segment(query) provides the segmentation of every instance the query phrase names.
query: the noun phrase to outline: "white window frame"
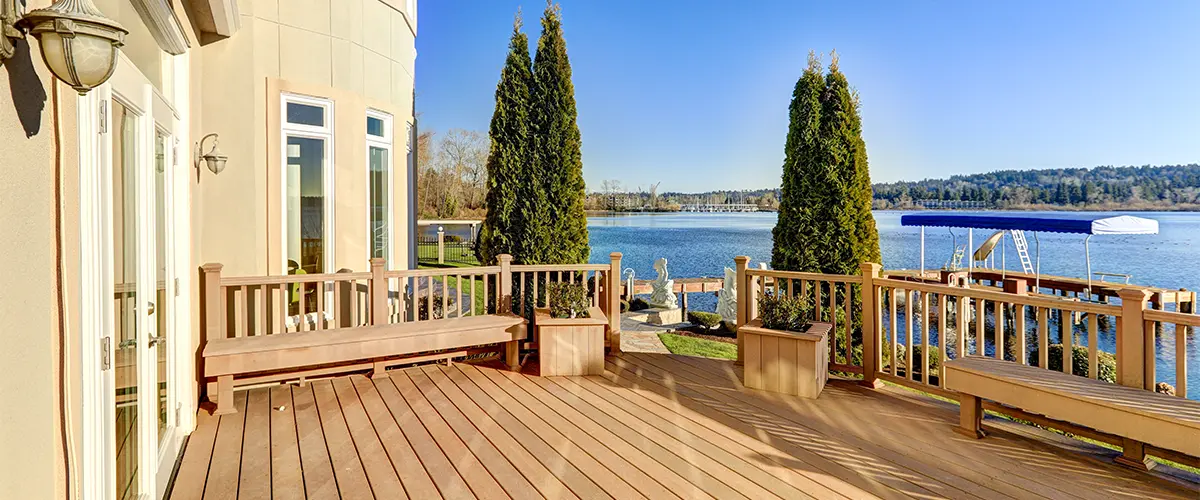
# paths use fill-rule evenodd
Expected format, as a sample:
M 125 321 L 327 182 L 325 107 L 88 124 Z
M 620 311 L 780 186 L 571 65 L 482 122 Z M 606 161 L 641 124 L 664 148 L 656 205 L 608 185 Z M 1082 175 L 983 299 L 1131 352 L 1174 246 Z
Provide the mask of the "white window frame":
M 374 255 L 374 247 L 375 243 L 372 224 L 372 211 L 370 150 L 374 147 L 384 149 L 387 154 L 385 185 L 387 190 L 386 201 L 386 221 L 388 236 L 387 252 L 384 257 L 386 262 L 386 268 L 391 269 L 395 253 L 394 236 L 396 232 L 394 221 L 394 202 L 395 196 L 393 143 L 394 123 L 392 114 L 372 109 L 368 109 L 365 117 L 378 119 L 383 122 L 383 136 L 376 136 L 366 133 L 365 156 L 366 160 L 365 169 L 368 190 L 367 203 L 367 232 L 369 240 L 367 251 L 368 262 Z
M 288 272 L 287 195 L 287 149 L 289 136 L 325 140 L 323 171 L 324 235 L 323 233 L 324 268 L 321 272 L 332 273 L 335 269 L 334 226 L 335 222 L 334 211 L 334 157 L 334 103 L 331 99 L 281 92 L 280 99 L 280 162 L 278 166 L 280 174 L 280 262 L 282 266 L 282 275 Z M 324 126 L 317 126 L 289 123 L 287 119 L 287 107 L 288 103 L 293 103 L 324 108 Z

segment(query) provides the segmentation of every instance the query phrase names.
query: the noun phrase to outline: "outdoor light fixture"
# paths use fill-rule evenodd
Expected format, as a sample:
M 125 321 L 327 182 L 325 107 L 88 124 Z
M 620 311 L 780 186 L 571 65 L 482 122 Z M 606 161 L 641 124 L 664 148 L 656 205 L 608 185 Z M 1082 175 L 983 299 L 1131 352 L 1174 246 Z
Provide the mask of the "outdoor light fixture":
M 22 39 L 26 31 L 38 38 L 43 61 L 56 77 L 69 85 L 82 95 L 108 80 L 115 70 L 118 48 L 123 45 L 123 38 L 127 31 L 116 22 L 104 16 L 90 0 L 57 0 L 49 7 L 28 12 L 22 16 L 19 12 L 18 0 L 0 0 L 0 41 L 0 61 L 12 57 L 16 51 L 11 39 Z
M 196 165 L 198 170 L 200 161 L 206 162 L 208 169 L 215 174 L 219 174 L 224 170 L 227 160 L 227 156 L 220 152 L 218 145 L 219 143 L 219 136 L 215 133 L 211 133 L 202 138 L 197 147 L 197 156 Z M 203 144 L 208 138 L 213 138 L 213 144 L 208 153 L 203 153 Z

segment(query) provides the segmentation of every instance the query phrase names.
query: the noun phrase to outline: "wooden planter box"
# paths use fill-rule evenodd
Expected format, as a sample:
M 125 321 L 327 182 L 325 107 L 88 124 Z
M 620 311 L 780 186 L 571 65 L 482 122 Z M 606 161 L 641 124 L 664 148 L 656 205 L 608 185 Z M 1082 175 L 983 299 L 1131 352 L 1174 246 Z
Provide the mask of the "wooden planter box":
M 831 332 L 831 325 L 827 323 L 813 323 L 807 332 L 801 333 L 763 328 L 761 320 L 754 320 L 738 329 L 744 340 L 744 385 L 747 387 L 817 399 L 828 379 L 828 337 Z
M 590 307 L 588 318 L 552 318 L 548 309 L 536 309 L 534 323 L 537 336 L 540 376 L 559 376 L 602 375 L 604 371 L 605 330 L 609 320 L 598 307 Z

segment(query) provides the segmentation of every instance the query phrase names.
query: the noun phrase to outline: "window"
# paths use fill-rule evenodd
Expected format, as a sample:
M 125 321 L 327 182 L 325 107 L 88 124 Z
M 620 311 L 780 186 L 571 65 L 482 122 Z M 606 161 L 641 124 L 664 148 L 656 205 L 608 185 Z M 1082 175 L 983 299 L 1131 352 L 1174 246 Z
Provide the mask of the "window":
M 332 103 L 328 100 L 288 94 L 282 94 L 283 192 L 284 207 L 283 242 L 287 274 L 307 274 L 332 272 L 333 177 L 332 160 L 333 156 Z
M 368 228 L 370 257 L 386 259 L 390 268 L 391 254 L 393 192 L 392 159 L 392 119 L 390 115 L 372 110 L 367 112 L 367 134 L 366 138 L 367 154 L 367 168 L 369 192 L 368 203 Z

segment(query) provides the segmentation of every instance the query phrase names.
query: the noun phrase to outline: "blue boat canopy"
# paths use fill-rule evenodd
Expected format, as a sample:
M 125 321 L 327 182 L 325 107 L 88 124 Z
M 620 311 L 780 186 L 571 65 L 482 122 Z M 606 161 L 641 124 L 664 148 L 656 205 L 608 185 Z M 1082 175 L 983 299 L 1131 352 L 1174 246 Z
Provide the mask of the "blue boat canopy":
M 1113 235 L 1158 234 L 1158 224 L 1156 220 L 1124 215 L 1064 214 L 1012 214 L 1000 215 L 932 213 L 903 215 L 901 219 L 901 226 L 917 226 L 1012 230 L 1085 234 L 1094 235 Z

